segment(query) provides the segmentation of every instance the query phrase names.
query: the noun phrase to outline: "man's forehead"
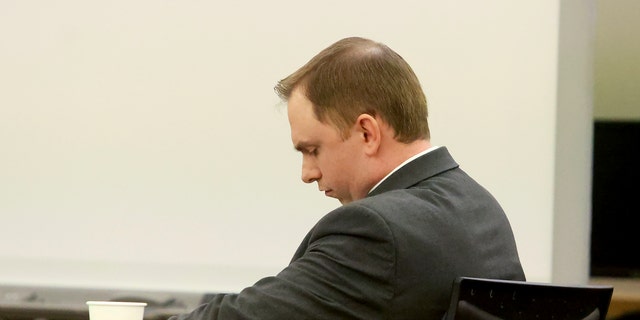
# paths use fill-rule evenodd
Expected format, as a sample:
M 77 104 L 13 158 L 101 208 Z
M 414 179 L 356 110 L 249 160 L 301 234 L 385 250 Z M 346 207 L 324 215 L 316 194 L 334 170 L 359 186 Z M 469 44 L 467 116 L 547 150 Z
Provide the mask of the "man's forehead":
M 306 121 L 317 120 L 313 111 L 313 106 L 311 102 L 306 97 L 303 93 L 296 90 L 295 89 L 287 103 L 287 107 L 288 115 L 290 123 L 296 121 Z

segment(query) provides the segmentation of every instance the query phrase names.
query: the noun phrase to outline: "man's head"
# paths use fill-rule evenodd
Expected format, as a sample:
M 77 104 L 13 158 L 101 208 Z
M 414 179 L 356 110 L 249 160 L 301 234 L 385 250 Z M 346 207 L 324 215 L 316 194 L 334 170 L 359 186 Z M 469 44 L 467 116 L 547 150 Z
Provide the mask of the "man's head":
M 277 84 L 274 91 L 286 102 L 295 88 L 300 88 L 312 103 L 316 116 L 321 122 L 334 124 L 344 134 L 359 115 L 365 113 L 382 118 L 395 130 L 397 141 L 409 142 L 419 139 L 429 139 L 429 129 L 427 121 L 427 102 L 419 82 L 412 69 L 402 57 L 385 45 L 366 39 L 354 37 L 340 40 L 322 51 L 301 68 Z
M 429 142 L 426 99 L 416 76 L 404 59 L 385 45 L 361 38 L 347 38 L 337 42 L 321 52 L 300 69 L 278 83 L 275 89 L 279 96 L 288 103 L 288 112 L 293 143 L 303 155 L 302 179 L 306 182 L 318 182 L 319 188 L 329 196 L 337 198 L 344 204 L 365 197 L 369 190 L 392 169 L 414 151 L 416 142 Z

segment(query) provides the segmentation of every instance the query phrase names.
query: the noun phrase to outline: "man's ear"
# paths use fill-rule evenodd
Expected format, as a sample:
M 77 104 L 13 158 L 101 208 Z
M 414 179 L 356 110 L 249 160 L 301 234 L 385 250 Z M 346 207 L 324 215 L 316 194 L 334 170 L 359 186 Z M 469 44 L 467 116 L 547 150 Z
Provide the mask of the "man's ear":
M 355 130 L 362 142 L 365 146 L 365 152 L 367 155 L 371 155 L 375 154 L 378 150 L 380 146 L 381 142 L 381 127 L 379 121 L 374 117 L 368 114 L 361 114 L 356 121 Z

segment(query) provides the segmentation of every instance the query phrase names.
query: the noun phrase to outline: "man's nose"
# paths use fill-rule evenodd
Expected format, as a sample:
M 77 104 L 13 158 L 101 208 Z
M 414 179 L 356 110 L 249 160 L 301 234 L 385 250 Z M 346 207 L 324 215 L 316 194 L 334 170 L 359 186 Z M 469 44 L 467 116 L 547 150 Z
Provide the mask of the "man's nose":
M 321 173 L 318 167 L 310 161 L 304 161 L 303 159 L 302 170 L 302 178 L 303 182 L 307 183 L 311 183 L 320 179 L 321 175 Z

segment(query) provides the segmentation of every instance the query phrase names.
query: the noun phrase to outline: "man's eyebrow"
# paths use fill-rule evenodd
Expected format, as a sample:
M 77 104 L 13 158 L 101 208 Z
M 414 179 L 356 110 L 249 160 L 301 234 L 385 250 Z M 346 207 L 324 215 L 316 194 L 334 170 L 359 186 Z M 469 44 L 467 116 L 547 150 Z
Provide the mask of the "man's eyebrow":
M 302 152 L 309 148 L 313 146 L 311 143 L 302 141 L 304 142 L 298 142 L 298 143 L 294 145 L 294 149 L 300 152 Z

